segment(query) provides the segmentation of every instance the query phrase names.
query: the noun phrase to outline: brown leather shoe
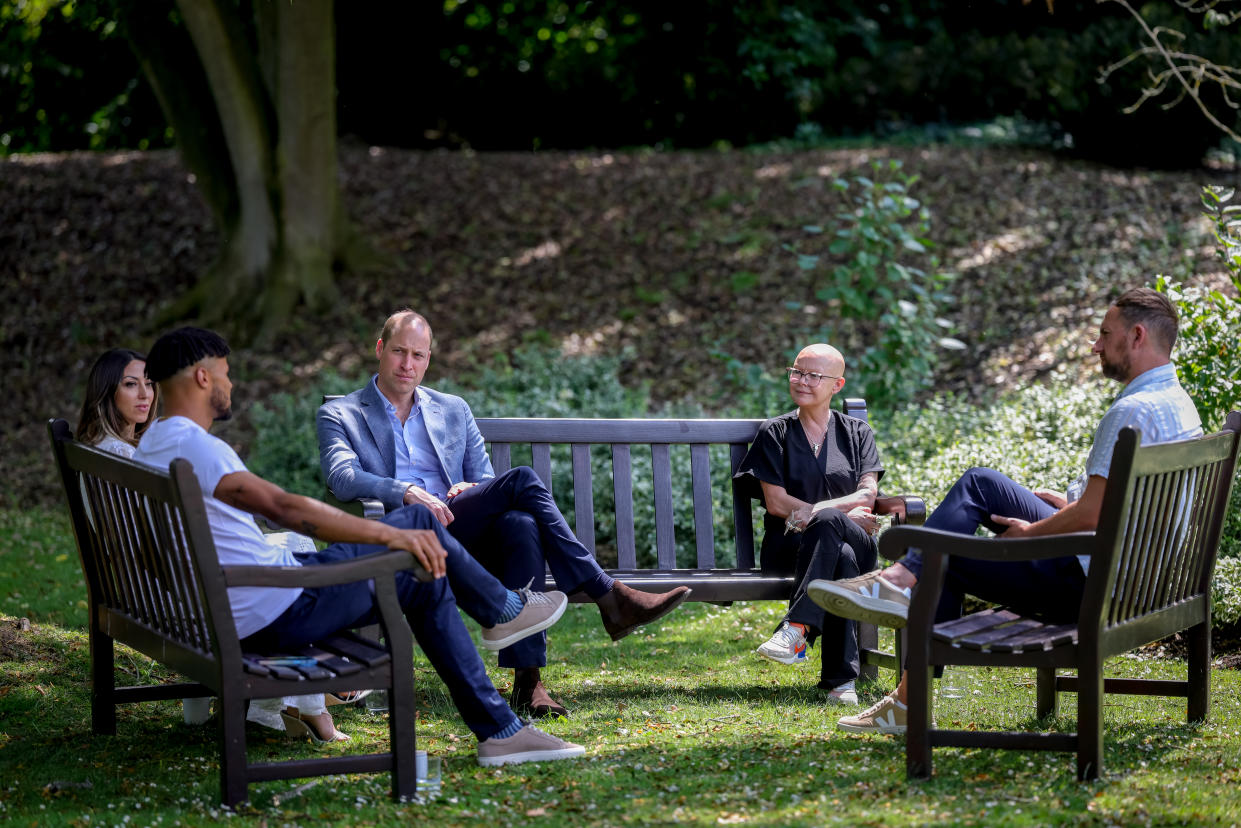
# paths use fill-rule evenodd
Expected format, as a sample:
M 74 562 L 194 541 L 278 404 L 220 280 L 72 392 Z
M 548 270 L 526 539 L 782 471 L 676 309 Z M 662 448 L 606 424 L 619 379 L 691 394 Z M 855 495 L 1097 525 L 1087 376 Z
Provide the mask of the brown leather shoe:
M 623 638 L 636 628 L 652 622 L 672 611 L 688 597 L 691 591 L 688 587 L 680 586 L 666 593 L 649 593 L 633 589 L 616 580 L 612 589 L 597 601 L 604 627 L 614 641 Z
M 569 712 L 565 707 L 551 697 L 540 680 L 531 687 L 524 687 L 515 683 L 510 699 L 510 706 L 516 714 L 528 716 L 533 719 L 539 719 L 556 716 L 568 718 Z

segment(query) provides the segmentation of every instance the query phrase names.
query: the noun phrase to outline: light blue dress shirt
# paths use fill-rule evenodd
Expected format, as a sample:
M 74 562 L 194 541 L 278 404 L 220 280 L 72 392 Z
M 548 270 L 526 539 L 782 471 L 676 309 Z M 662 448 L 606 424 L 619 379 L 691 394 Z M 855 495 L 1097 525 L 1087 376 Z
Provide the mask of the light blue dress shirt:
M 396 407 L 380 392 L 379 396 L 388 414 L 388 419 L 393 431 L 395 455 L 395 478 L 418 486 L 441 500 L 445 499 L 450 486 L 442 471 L 441 464 L 428 434 L 422 412 L 425 394 L 419 386 L 415 391 L 413 408 L 403 424 L 397 415 Z M 371 383 L 376 384 L 376 378 L 372 377 Z
M 1180 384 L 1173 364 L 1169 363 L 1149 370 L 1134 378 L 1121 392 L 1106 412 L 1096 429 L 1093 444 L 1087 459 L 1085 473 L 1070 485 L 1067 494 L 1070 502 L 1079 499 L 1090 476 L 1107 477 L 1114 449 L 1121 430 L 1126 427 L 1140 428 L 1142 445 L 1179 441 L 1201 436 L 1203 432 L 1200 417 L 1193 402 Z M 1079 556 L 1084 570 L 1088 570 L 1089 556 Z

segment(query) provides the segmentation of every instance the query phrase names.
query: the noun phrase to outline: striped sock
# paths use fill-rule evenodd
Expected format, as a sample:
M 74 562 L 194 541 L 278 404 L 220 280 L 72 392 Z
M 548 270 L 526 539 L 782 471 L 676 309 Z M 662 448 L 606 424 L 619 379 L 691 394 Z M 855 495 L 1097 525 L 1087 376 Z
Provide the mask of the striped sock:
M 499 739 L 504 739 L 516 735 L 525 726 L 521 719 L 515 717 L 513 721 L 504 729 L 494 734 L 488 738 Z
M 519 594 L 512 590 L 508 590 L 508 595 L 504 606 L 498 619 L 497 623 L 505 623 L 514 619 L 520 613 L 524 606 L 523 600 Z

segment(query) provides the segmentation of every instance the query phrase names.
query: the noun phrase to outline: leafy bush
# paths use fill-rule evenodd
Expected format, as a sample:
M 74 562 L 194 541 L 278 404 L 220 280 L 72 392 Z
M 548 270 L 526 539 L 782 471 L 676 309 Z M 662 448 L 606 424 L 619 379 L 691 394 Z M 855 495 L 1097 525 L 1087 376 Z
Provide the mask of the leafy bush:
M 962 343 L 945 335 L 952 325 L 940 315 L 953 298 L 948 289 L 955 276 L 940 269 L 939 259 L 929 251 L 930 210 L 908 193 L 919 178 L 901 172 L 901 161 L 873 162 L 874 179 L 859 175 L 851 181 L 836 179 L 832 185 L 848 199 L 847 207 L 836 215 L 837 225 L 826 251 L 837 261 L 815 294 L 827 303 L 826 316 L 860 321 L 865 332 L 858 369 L 852 375 L 861 380 L 861 393 L 878 407 L 890 408 L 908 400 L 932 382 L 936 348 L 964 348 Z M 822 256 L 799 251 L 798 262 L 804 270 L 819 270 Z M 804 227 L 812 236 L 824 233 L 822 226 Z M 831 339 L 826 330 L 821 338 Z
M 1187 287 L 1158 276 L 1154 285 L 1174 302 L 1181 317 L 1180 333 L 1174 355 L 1179 378 L 1197 406 L 1205 428 L 1209 431 L 1220 429 L 1229 411 L 1241 409 L 1241 312 L 1241 204 L 1229 204 L 1236 194 L 1234 189 L 1207 185 L 1202 192 L 1202 202 L 1213 223 L 1218 255 L 1226 267 L 1233 288 L 1232 293 L 1200 287 Z M 1220 557 L 1241 557 L 1241 485 L 1235 483 L 1220 546 Z
M 348 379 L 329 369 L 321 373 L 310 388 L 298 393 L 280 392 L 253 406 L 250 417 L 257 434 L 246 462 L 253 472 L 289 491 L 321 499 L 326 491 L 325 482 L 320 470 L 315 416 L 323 395 L 347 393 L 360 387 L 369 379 L 369 375 Z
M 1212 598 L 1213 619 L 1215 626 L 1241 625 L 1241 558 L 1237 557 L 1220 558 L 1217 564 L 1213 583 Z

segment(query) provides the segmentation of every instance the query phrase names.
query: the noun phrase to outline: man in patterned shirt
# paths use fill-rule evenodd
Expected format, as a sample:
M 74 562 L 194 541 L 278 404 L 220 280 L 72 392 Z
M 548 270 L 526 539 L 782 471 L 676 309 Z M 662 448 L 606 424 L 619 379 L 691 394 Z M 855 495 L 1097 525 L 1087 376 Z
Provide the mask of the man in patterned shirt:
M 1143 445 L 1190 439 L 1202 435 L 1201 421 L 1193 403 L 1179 383 L 1170 357 L 1179 322 L 1175 309 L 1164 295 L 1147 287 L 1127 290 L 1109 307 L 1091 351 L 1099 357 L 1102 374 L 1125 385 L 1097 427 L 1084 474 L 1071 485 L 1067 494 L 1041 489 L 1029 490 L 990 468 L 971 468 L 957 481 L 924 526 L 972 536 L 980 524 L 1005 538 L 1027 537 L 1095 530 L 1098 521 L 1113 450 L 1122 427 L 1140 428 Z M 964 593 L 1058 621 L 1075 619 L 1080 605 L 1090 558 L 1069 556 L 1047 560 L 999 562 L 952 558 L 946 572 L 944 592 L 936 613 L 936 622 L 959 617 Z M 918 550 L 910 550 L 900 561 L 883 570 L 841 581 L 814 580 L 807 588 L 812 600 L 839 616 L 894 627 L 905 626 L 911 592 L 922 572 L 922 559 Z M 840 729 L 858 732 L 905 732 L 905 677 L 896 690 L 864 713 L 839 720 Z

